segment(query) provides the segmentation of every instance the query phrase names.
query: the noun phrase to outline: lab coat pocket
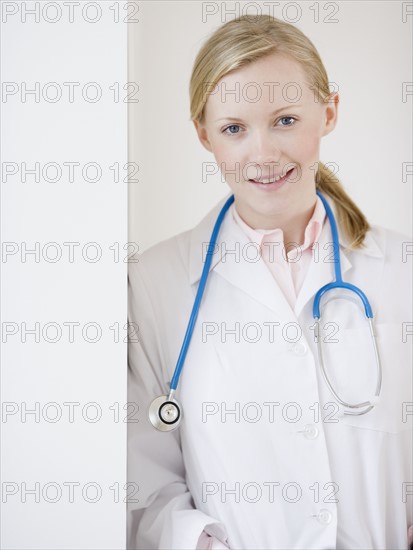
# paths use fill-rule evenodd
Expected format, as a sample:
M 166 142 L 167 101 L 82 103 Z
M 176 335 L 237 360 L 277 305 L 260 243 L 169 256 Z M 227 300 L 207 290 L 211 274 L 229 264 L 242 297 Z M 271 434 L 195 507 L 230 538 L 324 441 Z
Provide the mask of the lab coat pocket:
M 364 415 L 340 414 L 340 422 L 347 425 L 384 432 L 395 433 L 412 429 L 412 353 L 411 336 L 402 332 L 408 323 L 380 323 L 374 325 L 377 347 L 382 369 L 382 381 L 380 395 L 375 407 Z M 333 343 L 323 344 L 324 364 L 332 385 L 342 400 L 352 404 L 371 400 L 375 394 L 377 379 L 377 365 L 372 338 L 367 320 L 363 327 L 339 330 Z

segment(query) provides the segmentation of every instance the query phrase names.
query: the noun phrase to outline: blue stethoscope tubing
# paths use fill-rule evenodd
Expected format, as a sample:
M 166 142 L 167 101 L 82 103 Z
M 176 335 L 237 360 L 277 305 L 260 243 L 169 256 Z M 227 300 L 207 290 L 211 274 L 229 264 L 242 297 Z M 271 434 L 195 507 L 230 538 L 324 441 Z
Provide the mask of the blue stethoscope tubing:
M 315 320 L 315 338 L 317 345 L 319 361 L 324 379 L 329 389 L 340 405 L 349 409 L 365 409 L 361 411 L 354 410 L 344 411 L 344 414 L 351 415 L 362 415 L 372 410 L 377 403 L 380 394 L 382 382 L 382 370 L 379 352 L 377 346 L 373 324 L 373 315 L 371 306 L 366 296 L 361 289 L 354 285 L 344 282 L 342 278 L 339 239 L 337 226 L 335 218 L 331 208 L 324 196 L 318 191 L 316 191 L 324 206 L 330 223 L 333 241 L 333 255 L 335 274 L 335 281 L 327 284 L 319 289 L 314 297 L 313 308 L 313 317 Z M 357 294 L 363 303 L 366 316 L 368 320 L 374 350 L 377 373 L 375 393 L 374 398 L 369 401 L 354 404 L 344 401 L 337 393 L 333 387 L 325 369 L 323 353 L 323 349 L 321 343 L 319 322 L 320 320 L 320 303 L 321 299 L 326 292 L 336 288 L 343 288 L 351 291 Z
M 339 241 L 337 226 L 331 207 L 320 192 L 316 191 L 323 203 L 330 223 L 333 241 L 333 257 L 335 273 L 335 281 L 320 288 L 315 295 L 313 305 L 313 317 L 315 321 L 315 338 L 317 345 L 319 359 L 324 379 L 332 394 L 341 405 L 350 409 L 365 409 L 361 411 L 344 411 L 344 414 L 357 415 L 366 414 L 376 405 L 380 394 L 382 381 L 382 370 L 372 322 L 373 318 L 372 309 L 366 295 L 357 287 L 342 280 Z M 335 391 L 326 372 L 321 342 L 319 325 L 320 317 L 320 302 L 325 293 L 336 288 L 343 288 L 355 292 L 360 298 L 364 305 L 365 313 L 370 325 L 370 332 L 372 337 L 375 354 L 377 370 L 377 384 L 374 398 L 369 401 L 354 404 L 344 401 Z M 182 408 L 174 396 L 189 347 L 207 281 L 219 231 L 223 220 L 229 208 L 234 201 L 234 195 L 231 195 L 224 204 L 217 218 L 211 235 L 199 284 L 184 338 L 171 382 L 169 394 L 160 396 L 152 401 L 148 413 L 149 419 L 156 429 L 162 431 L 170 431 L 177 428 L 182 418 Z
M 342 280 L 341 267 L 341 262 L 339 250 L 339 242 L 338 231 L 336 221 L 330 206 L 326 200 L 319 191 L 315 191 L 322 201 L 329 219 L 330 223 L 333 241 L 333 245 L 335 277 L 335 281 L 326 285 L 319 289 L 315 296 L 313 304 L 313 316 L 316 320 L 320 318 L 320 301 L 323 295 L 328 291 L 335 288 L 344 288 L 355 292 L 361 299 L 364 305 L 365 311 L 367 318 L 373 318 L 372 310 L 369 302 L 365 294 L 357 287 Z
M 218 234 L 223 220 L 228 209 L 234 201 L 234 195 L 231 195 L 225 203 L 218 216 L 213 229 L 206 254 L 206 257 L 198 288 L 185 335 L 177 362 L 174 374 L 171 380 L 170 387 L 171 390 L 176 390 L 182 368 L 184 363 L 191 339 L 203 295 L 207 281 Z

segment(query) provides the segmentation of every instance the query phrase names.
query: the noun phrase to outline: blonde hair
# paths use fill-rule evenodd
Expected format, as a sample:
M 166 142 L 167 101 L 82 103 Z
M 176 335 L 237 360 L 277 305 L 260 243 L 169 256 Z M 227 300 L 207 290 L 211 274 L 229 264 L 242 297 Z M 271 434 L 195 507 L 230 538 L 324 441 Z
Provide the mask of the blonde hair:
M 220 79 L 230 72 L 270 54 L 276 53 L 287 54 L 301 64 L 310 86 L 315 92 L 319 101 L 328 102 L 331 95 L 327 73 L 315 46 L 297 27 L 268 15 L 251 16 L 247 14 L 226 23 L 216 30 L 203 45 L 196 57 L 193 67 L 189 86 L 191 120 L 204 123 L 205 107 L 210 94 Z M 337 215 L 337 222 L 347 236 L 350 249 L 361 248 L 366 234 L 370 226 L 365 216 L 345 191 L 340 181 L 327 166 L 318 161 L 318 170 L 315 177 L 316 189 L 330 197 L 334 201 Z

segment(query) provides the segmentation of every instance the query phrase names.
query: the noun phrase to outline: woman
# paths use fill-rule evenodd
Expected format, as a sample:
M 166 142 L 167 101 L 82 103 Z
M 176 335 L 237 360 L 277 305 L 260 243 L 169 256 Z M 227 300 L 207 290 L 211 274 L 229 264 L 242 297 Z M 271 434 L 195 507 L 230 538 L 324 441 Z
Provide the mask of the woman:
M 139 404 L 141 415 L 138 422 L 129 424 L 129 481 L 139 485 L 137 496 L 130 504 L 130 547 L 182 549 L 209 548 L 255 549 L 408 548 L 408 527 L 412 524 L 411 421 L 411 354 L 407 328 L 412 319 L 411 262 L 407 254 L 408 237 L 369 223 L 319 157 L 321 138 L 331 132 L 337 123 L 338 95 L 329 92 L 327 74 L 314 46 L 296 27 L 268 16 L 242 17 L 222 25 L 202 47 L 194 63 L 190 86 L 191 116 L 200 141 L 214 156 L 235 198 L 224 216 L 213 251 L 208 280 L 176 395 L 184 410 L 179 429 L 163 432 L 153 427 L 146 414 L 154 398 L 167 394 L 195 298 L 213 226 L 228 196 L 193 229 L 153 246 L 130 265 L 130 321 L 138 331 L 130 343 L 129 400 Z M 382 369 L 382 384 L 379 393 L 376 359 L 362 301 L 348 290 L 333 290 L 323 298 L 321 333 L 325 369 L 336 392 L 349 403 L 370 403 L 355 416 L 336 400 L 324 378 L 318 354 L 312 306 L 316 291 L 336 278 L 329 205 L 337 221 L 342 278 L 366 292 L 371 307 Z

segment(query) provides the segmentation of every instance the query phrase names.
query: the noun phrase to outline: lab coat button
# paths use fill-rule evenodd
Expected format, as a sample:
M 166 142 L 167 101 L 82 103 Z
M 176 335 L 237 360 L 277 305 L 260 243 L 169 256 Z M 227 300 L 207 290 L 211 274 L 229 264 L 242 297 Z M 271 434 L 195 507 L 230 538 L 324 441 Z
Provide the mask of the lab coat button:
M 307 346 L 302 342 L 298 342 L 298 343 L 294 345 L 292 349 L 295 355 L 300 356 L 302 356 L 306 354 L 307 350 Z
M 329 510 L 325 509 L 321 509 L 317 517 L 318 520 L 320 524 L 326 525 L 330 524 L 332 520 L 332 514 Z
M 307 439 L 312 440 L 317 438 L 319 434 L 319 431 L 317 427 L 313 425 L 309 424 L 305 426 L 304 435 Z

